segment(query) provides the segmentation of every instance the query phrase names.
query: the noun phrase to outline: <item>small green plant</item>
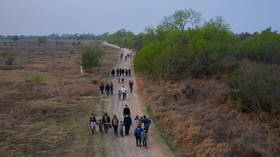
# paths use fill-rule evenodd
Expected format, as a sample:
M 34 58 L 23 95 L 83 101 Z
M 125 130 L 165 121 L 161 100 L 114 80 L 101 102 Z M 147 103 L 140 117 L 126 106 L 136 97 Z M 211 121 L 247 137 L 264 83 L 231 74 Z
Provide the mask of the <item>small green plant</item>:
M 32 64 L 33 63 L 32 58 L 31 60 L 30 58 L 26 60 L 26 64 Z
M 33 75 L 31 78 L 31 83 L 37 84 L 41 82 L 42 82 L 43 78 L 39 75 Z

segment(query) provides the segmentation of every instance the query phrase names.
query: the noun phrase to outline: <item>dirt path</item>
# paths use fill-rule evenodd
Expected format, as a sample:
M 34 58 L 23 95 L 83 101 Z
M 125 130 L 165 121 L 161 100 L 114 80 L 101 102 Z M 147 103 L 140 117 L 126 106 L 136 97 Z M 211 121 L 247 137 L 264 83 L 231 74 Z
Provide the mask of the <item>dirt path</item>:
M 158 134 L 152 123 L 151 125 L 148 145 L 148 149 L 136 147 L 136 143 L 133 134 L 134 134 L 135 124 L 133 124 L 130 131 L 130 136 L 122 137 L 115 137 L 113 134 L 113 130 L 111 129 L 108 135 L 107 140 L 107 147 L 109 148 L 108 155 L 114 157 L 171 157 L 173 156 L 167 147 L 160 139 Z M 124 101 L 119 101 L 117 92 L 121 87 L 122 84 L 119 84 L 116 78 L 112 80 L 114 84 L 114 96 L 111 96 L 107 99 L 108 103 L 108 111 L 110 115 L 117 115 L 120 121 L 123 119 L 122 112 L 124 105 L 127 104 L 130 108 L 132 116 L 132 120 L 136 115 L 142 116 L 143 114 L 139 98 L 138 97 L 134 74 L 132 69 L 132 77 L 126 77 L 124 85 L 129 89 L 128 83 L 129 79 L 134 81 L 134 89 L 133 93 L 128 93 L 127 99 Z M 115 68 L 132 68 L 132 58 L 127 61 L 119 61 Z M 121 49 L 121 52 L 125 54 L 130 51 L 127 49 Z M 105 43 L 103 44 L 110 45 Z M 113 44 L 112 46 L 116 47 Z

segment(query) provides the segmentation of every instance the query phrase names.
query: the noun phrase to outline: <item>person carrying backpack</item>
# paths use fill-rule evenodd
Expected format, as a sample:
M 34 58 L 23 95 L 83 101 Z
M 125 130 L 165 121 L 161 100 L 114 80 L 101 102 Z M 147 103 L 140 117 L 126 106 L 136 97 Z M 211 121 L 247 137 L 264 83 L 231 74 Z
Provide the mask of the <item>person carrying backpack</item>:
M 90 123 L 92 134 L 94 134 L 96 130 L 97 121 L 94 114 L 91 114 L 90 119 Z
M 110 118 L 107 113 L 105 113 L 102 119 L 102 121 L 104 125 L 104 126 L 105 133 L 108 133 L 109 128 L 111 120 L 110 119 Z
M 139 147 L 137 146 L 141 147 L 141 138 L 143 130 L 140 126 L 139 126 L 135 129 L 134 134 L 136 141 L 136 146 Z
M 104 125 L 102 121 L 102 119 L 99 119 L 97 124 L 99 127 L 99 131 L 102 132 L 103 132 L 103 125 Z
M 118 131 L 119 121 L 116 115 L 115 114 L 112 120 L 112 124 L 114 131 L 114 133 L 117 137 L 118 135 Z

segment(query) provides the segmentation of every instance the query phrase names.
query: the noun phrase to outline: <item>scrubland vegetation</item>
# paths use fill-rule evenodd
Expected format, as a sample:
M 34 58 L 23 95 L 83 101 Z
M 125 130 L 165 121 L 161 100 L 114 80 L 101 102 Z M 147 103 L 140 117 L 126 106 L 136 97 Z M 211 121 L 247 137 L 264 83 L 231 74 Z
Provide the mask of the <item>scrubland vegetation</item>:
M 247 32 L 238 34 L 232 32 L 230 25 L 225 22 L 222 17 L 217 17 L 201 24 L 202 14 L 190 9 L 177 11 L 173 15 L 163 18 L 162 23 L 155 27 L 147 27 L 144 33 L 133 36 L 125 30 L 116 33 L 107 41 L 126 47 L 135 49 L 137 53 L 134 62 L 134 69 L 137 73 L 138 82 L 143 100 L 162 130 L 162 135 L 167 138 L 172 148 L 181 156 L 193 157 L 198 156 L 272 156 L 276 156 L 280 153 L 279 136 L 279 120 L 280 107 L 279 103 L 280 95 L 280 64 L 279 60 L 280 54 L 280 34 L 270 28 L 252 34 Z

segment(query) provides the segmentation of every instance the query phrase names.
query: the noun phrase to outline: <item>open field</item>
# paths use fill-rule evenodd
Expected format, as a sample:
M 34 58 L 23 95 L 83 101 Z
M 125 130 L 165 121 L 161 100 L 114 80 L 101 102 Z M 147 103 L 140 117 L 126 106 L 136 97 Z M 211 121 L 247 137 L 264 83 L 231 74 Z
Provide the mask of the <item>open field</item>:
M 51 41 L 46 44 L 38 45 L 38 42 L 26 42 L 16 42 L 13 46 L 6 46 L 2 41 L 0 44 L 0 50 L 4 50 L 15 56 L 14 64 L 10 66 L 4 65 L 2 57 L 0 60 L 0 138 L 0 152 L 1 156 L 93 156 L 101 156 L 97 150 L 93 145 L 95 145 L 94 138 L 101 138 L 100 135 L 93 137 L 90 133 L 88 123 L 88 118 L 91 113 L 95 113 L 102 112 L 104 102 L 99 98 L 97 82 L 108 75 L 108 71 L 115 65 L 117 58 L 115 53 L 116 49 L 102 46 L 105 52 L 102 58 L 101 65 L 95 69 L 93 73 L 89 74 L 81 74 L 79 64 L 80 52 L 84 46 L 101 46 L 101 42 L 95 41 L 83 41 L 78 45 L 73 45 L 73 41 Z M 103 145 L 99 145 L 99 151 Z

